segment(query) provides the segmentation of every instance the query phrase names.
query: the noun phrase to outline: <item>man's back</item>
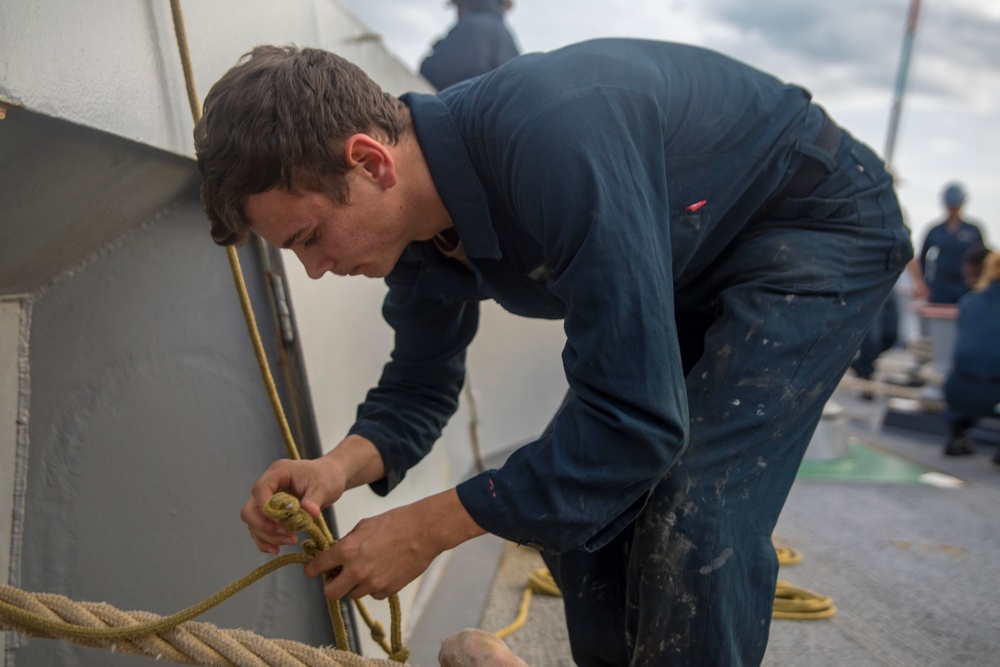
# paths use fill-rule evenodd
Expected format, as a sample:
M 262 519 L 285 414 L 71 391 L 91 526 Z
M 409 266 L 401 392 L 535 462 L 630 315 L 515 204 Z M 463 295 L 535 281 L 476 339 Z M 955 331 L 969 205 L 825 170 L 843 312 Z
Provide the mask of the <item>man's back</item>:
M 662 225 L 670 225 L 674 248 L 675 278 L 698 273 L 778 187 L 797 139 L 808 141 L 818 133 L 823 114 L 811 115 L 810 94 L 715 52 L 679 44 L 610 39 L 590 41 L 545 54 L 526 54 L 489 76 L 456 86 L 438 96 L 447 106 L 491 200 L 498 201 L 526 190 L 566 197 L 561 208 L 582 200 L 588 170 L 625 170 Z M 684 209 L 708 199 L 693 211 Z M 496 215 L 493 224 L 505 224 Z M 702 244 L 711 235 L 713 243 Z

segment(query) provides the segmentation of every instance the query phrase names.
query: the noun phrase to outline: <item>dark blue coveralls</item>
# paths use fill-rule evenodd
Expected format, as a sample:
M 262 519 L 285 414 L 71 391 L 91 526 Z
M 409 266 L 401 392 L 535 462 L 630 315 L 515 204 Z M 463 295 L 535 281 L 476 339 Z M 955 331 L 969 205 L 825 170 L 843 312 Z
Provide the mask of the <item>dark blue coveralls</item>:
M 499 0 L 480 0 L 476 3 L 466 1 L 466 7 L 462 16 L 446 36 L 433 45 L 432 52 L 423 61 L 420 68 L 420 74 L 439 90 L 458 82 L 489 71 L 505 63 L 519 54 L 519 50 L 503 19 L 503 13 Z
M 879 356 L 891 348 L 898 339 L 899 310 L 895 295 L 890 294 L 863 340 L 855 357 L 850 366 L 860 378 L 870 379 L 875 372 L 875 363 Z
M 945 221 L 935 226 L 928 232 L 922 245 L 920 256 L 921 267 L 925 281 L 930 291 L 929 302 L 950 304 L 957 303 L 960 297 L 969 291 L 962 273 L 963 256 L 972 247 L 984 244 L 980 229 L 975 225 L 962 220 L 954 231 L 949 231 Z
M 548 433 L 515 451 L 501 469 L 486 471 L 458 485 L 459 497 L 476 522 L 491 533 L 541 550 L 563 593 L 573 654 L 579 665 L 757 665 L 766 645 L 777 572 L 772 530 L 824 405 L 913 250 L 888 176 L 874 153 L 831 123 L 806 92 L 714 52 L 677 44 L 601 39 L 545 54 L 530 54 L 434 96 L 406 95 L 420 147 L 472 267 L 444 256 L 431 241 L 411 244 L 388 279 L 383 314 L 396 333 L 394 352 L 351 429 L 377 444 L 388 474 L 371 488 L 386 494 L 428 450 L 457 406 L 467 346 L 477 331 L 480 299 L 492 298 L 516 315 L 563 319 L 567 340 L 562 357 L 571 392 Z
M 991 416 L 1000 417 L 994 408 L 1000 403 L 1000 299 L 1000 282 L 994 282 L 982 292 L 971 292 L 959 299 L 959 313 L 952 367 L 946 380 L 944 390 L 947 406 L 947 416 L 951 425 L 961 431 L 971 428 L 979 418 Z

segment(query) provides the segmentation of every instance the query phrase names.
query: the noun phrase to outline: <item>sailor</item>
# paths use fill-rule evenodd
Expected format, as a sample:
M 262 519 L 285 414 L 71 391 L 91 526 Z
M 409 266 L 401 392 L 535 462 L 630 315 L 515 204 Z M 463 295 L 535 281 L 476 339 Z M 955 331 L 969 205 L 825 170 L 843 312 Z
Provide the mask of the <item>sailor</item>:
M 944 391 L 947 407 L 945 414 L 948 423 L 949 433 L 943 450 L 946 456 L 959 456 L 975 454 L 975 443 L 967 433 L 982 417 L 1000 417 L 1000 347 L 995 343 L 1000 335 L 1000 253 L 986 251 L 982 258 L 981 274 L 969 293 L 959 299 L 956 338 L 951 367 L 945 382 Z M 993 462 L 1000 464 L 1000 447 L 993 456 Z
M 493 70 L 519 54 L 519 49 L 509 29 L 504 21 L 504 15 L 512 6 L 511 0 L 451 0 L 457 9 L 458 20 L 447 35 L 434 44 L 431 52 L 421 63 L 420 74 L 439 90 L 458 82 Z
M 221 78 L 208 94 L 195 134 L 203 202 L 217 244 L 241 244 L 251 232 L 295 253 L 311 277 L 361 275 L 387 281 L 383 315 L 395 331 L 395 349 L 345 439 L 319 460 L 275 462 L 257 481 L 241 513 L 259 550 L 272 553 L 296 541 L 257 509 L 277 490 L 290 491 L 314 515 L 352 488 L 368 484 L 378 494 L 388 494 L 432 446 L 457 407 L 465 371 L 465 354 L 479 324 L 479 301 L 492 298 L 516 316 L 562 319 L 566 337 L 562 360 L 570 391 L 546 434 L 514 451 L 505 464 L 440 493 L 366 519 L 305 568 L 311 577 L 327 573 L 326 596 L 389 596 L 417 577 L 441 553 L 486 532 L 539 549 L 562 591 L 573 657 L 579 665 L 758 665 L 766 645 L 778 571 L 771 533 L 822 410 L 913 250 L 888 174 L 872 151 L 834 123 L 805 91 L 718 53 L 682 44 L 609 39 L 518 57 L 491 73 L 433 95 L 411 94 L 395 99 L 342 57 L 313 49 L 258 47 Z
M 942 192 L 942 203 L 946 210 L 946 217 L 930 229 L 925 238 L 919 256 L 919 265 L 911 268 L 917 284 L 917 293 L 932 303 L 955 304 L 969 289 L 962 272 L 962 261 L 964 254 L 972 248 L 984 245 L 982 233 L 976 224 L 962 218 L 962 209 L 966 200 L 965 190 L 960 183 L 949 183 Z

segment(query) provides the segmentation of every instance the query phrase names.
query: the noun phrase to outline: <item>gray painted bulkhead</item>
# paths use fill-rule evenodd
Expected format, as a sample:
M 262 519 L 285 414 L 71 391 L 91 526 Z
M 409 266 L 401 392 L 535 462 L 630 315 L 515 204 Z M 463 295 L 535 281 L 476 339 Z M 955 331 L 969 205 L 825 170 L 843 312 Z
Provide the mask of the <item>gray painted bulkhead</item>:
M 120 608 L 171 614 L 204 598 L 268 559 L 254 550 L 238 514 L 253 481 L 284 450 L 253 355 L 223 249 L 212 244 L 197 196 L 197 174 L 193 161 L 86 127 L 15 108 L 0 123 L 0 250 L 0 369 L 2 373 L 0 447 L 0 505 L 13 525 L 0 535 L 6 542 L 3 579 L 26 590 L 60 593 L 76 600 L 106 601 Z M 223 627 L 236 627 L 316 645 L 333 643 L 320 586 L 293 566 L 272 575 L 201 619 Z M 4 665 L 19 667 L 152 664 L 152 659 L 38 639 L 22 641 L 8 632 Z M 258 255 L 250 246 L 239 253 L 266 349 L 274 358 L 277 340 Z
M 77 597 L 166 613 L 191 604 L 263 561 L 240 528 L 238 511 L 250 484 L 273 459 L 284 455 L 252 356 L 223 252 L 210 244 L 197 203 L 191 117 L 169 3 L 153 0 L 38 1 L 0 3 L 0 119 L 0 214 L 0 581 Z M 473 439 L 487 457 L 533 437 L 545 426 L 566 389 L 559 354 L 565 339 L 559 323 L 512 318 L 495 304 L 483 303 L 480 335 L 469 350 L 467 392 L 436 447 L 386 499 L 360 488 L 337 502 L 337 520 L 345 533 L 362 519 L 443 490 L 469 472 Z M 310 279 L 286 250 L 274 259 L 298 316 L 294 342 L 279 349 L 292 368 L 273 367 L 294 427 L 308 457 L 339 443 L 392 348 L 392 332 L 378 314 L 386 286 L 379 281 Z M 330 49 L 357 64 L 390 93 L 431 92 L 430 86 L 395 57 L 339 0 L 221 0 L 182 3 L 196 90 L 202 94 L 255 43 L 294 44 Z M 297 572 L 279 573 L 209 617 L 220 625 L 242 625 L 312 644 L 330 642 L 318 587 Z M 11 644 L 6 665 L 146 664 L 148 660 L 32 639 L 25 648 Z M 270 355 L 276 355 L 272 304 L 264 302 L 256 248 L 240 252 Z M 434 573 L 400 590 L 405 636 L 413 629 L 438 578 Z M 181 490 L 210 489 L 191 518 Z M 121 496 L 125 519 L 145 521 L 139 528 L 111 523 Z M 383 655 L 373 640 L 348 628 L 368 655 Z M 388 604 L 368 605 L 375 619 L 388 624 Z M 276 609 L 291 609 L 289 618 L 275 620 Z M 446 553 L 431 568 L 437 573 L 449 559 Z

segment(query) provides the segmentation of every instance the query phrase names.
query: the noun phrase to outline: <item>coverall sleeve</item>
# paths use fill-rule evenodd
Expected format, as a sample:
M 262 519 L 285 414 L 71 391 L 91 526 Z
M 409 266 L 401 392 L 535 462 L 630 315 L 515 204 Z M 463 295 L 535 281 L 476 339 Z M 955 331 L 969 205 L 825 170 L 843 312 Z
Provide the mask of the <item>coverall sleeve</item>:
M 686 445 L 687 403 L 675 321 L 662 130 L 655 102 L 633 99 L 617 105 L 600 90 L 586 93 L 599 99 L 571 100 L 535 120 L 519 142 L 512 170 L 514 199 L 521 223 L 543 248 L 549 269 L 548 288 L 566 304 L 564 366 L 568 382 L 576 395 L 559 413 L 551 433 L 517 450 L 501 469 L 482 473 L 458 486 L 459 497 L 474 519 L 486 530 L 511 540 L 557 553 L 576 548 L 595 550 L 608 542 L 636 517 L 650 493 Z
M 476 334 L 479 318 L 479 302 L 427 298 L 416 295 L 414 288 L 419 268 L 401 262 L 387 279 L 389 287 L 383 306 L 383 317 L 395 332 L 394 348 L 376 387 L 370 390 L 357 412 L 357 420 L 349 432 L 366 437 L 374 443 L 384 462 L 386 477 L 369 485 L 377 493 L 384 496 L 403 480 L 407 471 L 427 454 L 458 407 L 458 397 L 464 382 L 466 348 Z
M 918 260 L 922 277 L 926 278 L 926 262 L 928 250 L 934 243 L 933 237 L 936 232 L 936 226 L 930 229 L 923 239 Z

